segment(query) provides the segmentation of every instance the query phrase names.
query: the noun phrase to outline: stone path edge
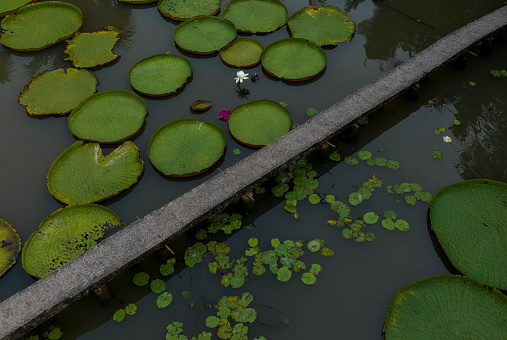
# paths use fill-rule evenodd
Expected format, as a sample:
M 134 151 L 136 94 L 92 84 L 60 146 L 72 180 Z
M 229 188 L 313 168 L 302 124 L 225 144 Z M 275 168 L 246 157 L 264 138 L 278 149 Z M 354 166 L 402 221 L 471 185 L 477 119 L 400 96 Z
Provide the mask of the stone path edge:
M 378 108 L 439 67 L 467 50 L 471 45 L 507 25 L 507 5 L 455 31 L 357 91 L 323 111 L 297 128 L 183 195 L 124 228 L 65 265 L 0 303 L 0 339 L 6 340 L 17 339 L 30 329 L 45 321 L 62 310 L 72 302 L 86 294 L 94 287 L 108 280 L 162 246 L 170 240 L 226 206 L 241 195 L 263 182 L 279 171 L 313 151 L 346 126 Z

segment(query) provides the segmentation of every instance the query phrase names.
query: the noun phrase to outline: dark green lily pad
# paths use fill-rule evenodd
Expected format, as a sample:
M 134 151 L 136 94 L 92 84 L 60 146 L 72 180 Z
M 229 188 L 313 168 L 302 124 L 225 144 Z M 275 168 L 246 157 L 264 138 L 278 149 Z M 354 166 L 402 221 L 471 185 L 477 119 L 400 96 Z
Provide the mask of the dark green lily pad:
M 60 201 L 67 204 L 78 204 L 96 202 L 116 195 L 136 183 L 143 170 L 143 162 L 139 156 L 139 149 L 130 141 L 124 142 L 107 156 L 102 156 L 102 151 L 98 143 L 85 143 L 78 141 L 63 151 L 53 163 L 47 175 L 49 192 Z
M 180 118 L 167 123 L 161 127 L 152 135 L 148 148 L 148 156 L 153 165 L 160 171 L 168 176 L 177 177 L 186 177 L 199 174 L 209 169 L 219 161 L 225 151 L 226 141 L 225 135 L 219 126 L 210 122 L 205 122 L 197 118 Z
M 80 103 L 71 113 L 68 118 L 70 131 L 77 137 L 84 140 L 105 143 L 115 143 L 129 138 L 135 134 L 141 129 L 147 112 L 147 108 L 146 104 L 142 98 L 136 94 L 130 91 L 120 90 L 110 90 L 97 93 L 89 97 Z
M 223 62 L 227 65 L 233 67 L 246 68 L 255 66 L 259 64 L 261 59 L 261 56 L 264 50 L 262 44 L 261 44 L 255 40 L 248 38 L 241 38 L 234 41 L 230 46 L 225 49 L 220 50 L 220 56 Z
M 2 32 L 0 36 L 0 43 L 9 48 L 19 51 L 37 51 L 46 48 L 71 37 L 83 25 L 83 16 L 81 10 L 74 5 L 58 1 L 46 1 L 32 4 L 21 7 L 15 15 L 9 16 L 2 20 L 1 24 Z
M 292 124 L 290 113 L 284 107 L 278 103 L 270 100 L 258 100 L 238 106 L 231 113 L 228 122 L 229 131 L 236 140 L 246 145 L 254 147 L 261 147 L 266 145 L 290 131 Z
M 173 37 L 176 44 L 185 51 L 204 55 L 216 52 L 230 44 L 236 37 L 236 29 L 232 23 L 226 20 L 212 16 L 204 16 L 188 20 L 178 25 L 173 32 Z
M 41 278 L 73 259 L 78 255 L 95 246 L 104 235 L 105 231 L 118 226 L 124 225 L 116 214 L 103 206 L 92 204 L 72 205 L 58 210 L 53 213 L 42 222 L 37 231 L 30 236 L 23 248 L 22 255 L 22 263 L 25 270 L 34 277 Z
M 27 106 L 27 112 L 31 115 L 38 115 L 61 114 L 68 113 L 83 100 L 95 93 L 98 81 L 93 73 L 89 71 L 71 68 L 67 69 L 58 69 L 51 71 L 46 71 L 34 77 L 30 83 L 24 86 L 18 99 L 19 103 Z
M 507 298 L 496 289 L 491 289 L 474 280 L 463 276 L 446 274 L 431 277 L 412 283 L 397 292 L 393 299 L 383 327 L 385 339 L 505 339 L 507 335 Z
M 207 100 L 198 100 L 194 102 L 190 107 L 191 110 L 197 112 L 204 112 L 210 109 L 212 106 L 211 102 Z
M 12 266 L 16 263 L 16 258 L 21 250 L 21 241 L 15 229 L 7 222 L 0 218 L 0 277 Z
M 4 17 L 7 15 L 14 14 L 21 7 L 31 3 L 37 2 L 39 0 L 2 0 L 0 3 L 0 17 Z
M 157 97 L 169 95 L 174 93 L 183 88 L 190 79 L 192 75 L 192 68 L 190 62 L 184 57 L 176 55 L 158 54 L 143 59 L 135 64 L 131 69 L 129 73 L 129 79 L 132 87 L 137 91 L 145 95 Z
M 318 75 L 324 71 L 327 63 L 327 57 L 325 51 L 311 42 L 304 39 L 296 38 L 284 38 L 270 44 L 266 47 L 261 59 L 262 67 L 268 74 L 281 79 L 291 81 L 301 81 L 310 79 Z
M 117 1 L 131 4 L 145 4 L 155 2 L 158 0 L 119 0 Z
M 431 227 L 444 251 L 451 262 L 460 272 L 484 284 L 507 291 L 507 184 L 500 182 L 482 179 L 476 179 L 461 182 L 444 187 L 433 198 L 430 205 L 430 211 Z
M 300 9 L 287 19 L 287 23 L 291 32 L 291 37 L 296 38 L 301 38 L 313 41 L 317 46 L 330 45 L 335 45 L 339 42 L 349 42 L 355 33 L 356 25 L 353 21 L 346 21 L 351 18 L 346 12 L 339 8 L 327 5 L 318 5 Z
M 183 21 L 200 16 L 212 16 L 219 13 L 221 0 L 160 0 L 158 3 L 159 12 L 164 16 L 177 21 Z
M 284 25 L 287 21 L 288 13 L 286 6 L 281 2 L 277 0 L 231 0 L 226 6 L 222 15 L 223 18 L 232 22 L 240 32 L 255 33 L 267 33 L 272 32 Z
M 119 57 L 111 51 L 115 44 L 121 31 L 115 27 L 109 26 L 104 29 L 105 30 L 91 33 L 77 33 L 72 39 L 68 41 L 68 46 L 64 53 L 68 56 L 64 59 L 71 61 L 76 68 L 91 68 L 106 64 L 115 60 Z

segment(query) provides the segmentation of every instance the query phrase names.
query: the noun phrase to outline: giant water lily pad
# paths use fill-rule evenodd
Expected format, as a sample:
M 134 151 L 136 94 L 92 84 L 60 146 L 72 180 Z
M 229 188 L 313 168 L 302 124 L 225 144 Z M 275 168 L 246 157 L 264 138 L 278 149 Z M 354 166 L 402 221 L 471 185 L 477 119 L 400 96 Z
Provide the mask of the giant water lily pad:
M 32 4 L 20 8 L 15 15 L 7 16 L 1 23 L 2 33 L 0 36 L 0 43 L 12 49 L 20 51 L 38 51 L 71 37 L 83 24 L 83 16 L 81 10 L 74 5 L 57 1 L 46 1 Z
M 110 90 L 97 93 L 89 97 L 80 103 L 70 114 L 68 119 L 70 131 L 77 137 L 84 140 L 105 143 L 112 143 L 124 140 L 137 133 L 142 128 L 147 111 L 147 106 L 144 100 L 139 96 L 131 91 L 119 90 Z
M 210 16 L 215 15 L 219 12 L 221 0 L 160 0 L 158 3 L 159 12 L 164 16 L 179 21 L 184 21 L 199 16 Z
M 319 46 L 324 45 L 335 45 L 339 42 L 349 42 L 354 34 L 356 27 L 355 22 L 347 21 L 351 18 L 346 12 L 339 8 L 327 5 L 319 5 L 300 9 L 288 18 L 287 22 L 293 38 L 303 38 L 312 41 Z
M 280 104 L 270 100 L 257 100 L 246 104 L 241 105 L 235 108 L 231 113 L 228 120 L 228 124 L 231 135 L 238 141 L 246 145 L 254 147 L 261 147 L 266 145 L 290 131 L 292 124 L 290 113 Z
M 76 68 L 93 68 L 113 61 L 119 57 L 119 56 L 111 52 L 111 51 L 115 44 L 121 31 L 114 27 L 108 26 L 105 30 L 91 33 L 77 33 L 72 39 L 68 41 L 68 45 L 65 51 L 67 56 L 64 60 L 70 60 Z
M 96 202 L 115 195 L 136 183 L 143 170 L 143 162 L 139 156 L 139 151 L 135 144 L 129 141 L 123 143 L 108 155 L 103 156 L 99 143 L 85 143 L 78 141 L 61 153 L 53 163 L 47 175 L 49 192 L 57 199 L 67 204 L 78 204 Z
M 2 0 L 0 3 L 0 17 L 3 17 L 10 14 L 13 14 L 21 7 L 34 2 L 36 2 L 39 0 Z
M 65 207 L 54 212 L 41 223 L 37 231 L 32 234 L 26 242 L 22 252 L 22 264 L 25 270 L 34 277 L 41 278 L 73 259 L 78 255 L 93 247 L 104 235 L 105 231 L 123 224 L 116 214 L 103 206 L 92 204 L 84 204 Z
M 145 4 L 155 2 L 159 0 L 119 0 L 117 1 L 126 3 L 135 4 Z
M 224 153 L 226 142 L 225 134 L 219 126 L 210 122 L 205 122 L 196 118 L 180 118 L 167 123 L 158 129 L 151 138 L 148 148 L 148 156 L 153 165 L 160 171 L 166 175 L 176 177 L 185 177 L 199 174 L 207 170 L 217 163 Z
M 158 54 L 143 59 L 135 64 L 131 69 L 129 73 L 129 79 L 132 87 L 137 91 L 143 94 L 156 97 L 170 95 L 183 88 L 190 79 L 192 75 L 192 68 L 190 62 L 184 57 L 176 55 Z
M 285 24 L 288 16 L 288 10 L 284 4 L 277 0 L 231 0 L 226 6 L 222 15 L 223 18 L 232 22 L 236 27 L 238 31 L 252 33 L 265 33 L 272 32 L 279 28 Z
M 318 47 L 312 42 L 298 38 L 286 38 L 273 42 L 266 47 L 261 59 L 262 65 L 264 70 L 271 75 L 281 79 L 292 81 L 300 81 L 310 79 L 320 74 L 325 69 L 327 62 L 327 57 L 325 52 L 322 48 Z
M 431 227 L 448 258 L 457 269 L 464 274 L 487 285 L 505 290 L 507 289 L 507 184 L 490 180 L 476 179 L 461 182 L 444 187 L 433 198 L 430 205 L 430 211 Z
M 68 69 L 58 69 L 51 71 L 46 71 L 34 77 L 31 82 L 22 88 L 18 101 L 23 105 L 27 105 L 27 112 L 31 115 L 38 115 L 61 114 L 68 113 L 78 104 L 83 100 L 95 93 L 98 82 L 94 74 L 89 71 L 70 68 Z
M 383 331 L 386 339 L 505 339 L 507 335 L 507 298 L 496 289 L 491 290 L 478 282 L 466 277 L 445 274 L 431 277 L 412 283 L 397 292 L 391 303 L 384 325 Z
M 237 67 L 241 68 L 252 67 L 260 63 L 262 52 L 263 54 L 263 47 L 260 43 L 255 40 L 248 38 L 241 38 L 234 41 L 230 46 L 225 49 L 220 50 L 220 56 L 223 62 L 227 65 L 233 67 Z
M 236 29 L 232 23 L 226 20 L 212 16 L 203 16 L 188 20 L 178 25 L 173 32 L 173 37 L 176 44 L 182 49 L 188 52 L 199 54 L 210 54 L 216 52 L 231 43 L 236 37 Z
M 21 241 L 17 233 L 7 221 L 0 219 L 0 277 L 13 265 L 15 264 L 17 255 L 18 255 L 21 249 Z

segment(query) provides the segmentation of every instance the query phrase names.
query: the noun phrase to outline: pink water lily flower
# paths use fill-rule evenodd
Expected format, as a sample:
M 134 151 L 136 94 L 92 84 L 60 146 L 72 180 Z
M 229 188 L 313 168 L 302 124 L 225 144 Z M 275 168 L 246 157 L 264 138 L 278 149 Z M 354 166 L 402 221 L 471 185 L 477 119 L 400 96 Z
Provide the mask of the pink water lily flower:
M 219 112 L 218 120 L 219 119 L 221 119 L 227 121 L 229 118 L 231 111 L 224 109 Z

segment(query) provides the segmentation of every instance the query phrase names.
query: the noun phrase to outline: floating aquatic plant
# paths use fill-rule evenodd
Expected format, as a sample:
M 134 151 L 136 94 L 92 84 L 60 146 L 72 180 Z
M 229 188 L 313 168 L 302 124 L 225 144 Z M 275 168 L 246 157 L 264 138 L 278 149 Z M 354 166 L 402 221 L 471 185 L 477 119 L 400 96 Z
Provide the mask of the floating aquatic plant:
M 113 320 L 117 322 L 122 322 L 126 315 L 125 309 L 121 308 L 123 309 L 118 309 L 113 315 Z
M 132 303 L 125 306 L 125 313 L 129 315 L 133 315 L 135 314 L 137 310 L 137 306 L 134 304 Z
M 284 4 L 277 0 L 231 0 L 226 6 L 222 14 L 223 18 L 232 22 L 240 32 L 255 33 L 268 33 L 274 31 L 285 24 L 288 16 L 288 10 Z
M 411 205 L 415 205 L 418 199 L 425 202 L 430 202 L 432 198 L 431 192 L 426 192 L 422 191 L 422 187 L 416 183 L 412 183 L 404 182 L 404 183 L 393 185 L 395 186 L 387 186 L 388 193 L 392 193 L 403 194 L 411 193 L 413 190 L 413 195 L 405 195 L 404 198 L 407 203 Z
M 498 78 L 501 77 L 507 77 L 507 70 L 490 70 L 490 74 L 494 77 Z
M 317 109 L 313 108 L 307 108 L 306 111 L 307 116 L 312 117 L 318 114 L 319 113 Z
M 173 258 L 168 260 L 167 259 L 166 263 L 161 265 L 159 269 L 161 274 L 164 276 L 167 276 L 174 273 L 175 271 L 174 265 L 177 259 Z
M 160 309 L 165 308 L 170 305 L 170 304 L 172 301 L 172 294 L 171 294 L 167 292 L 163 292 L 163 293 L 159 295 L 156 301 L 157 307 Z
M 334 161 L 340 161 L 341 158 L 339 153 L 335 151 L 336 152 L 334 152 L 329 155 L 329 159 L 333 160 Z
M 241 150 L 239 149 L 234 149 L 233 152 L 233 154 L 237 155 L 241 154 Z
M 138 286 L 144 286 L 148 284 L 150 277 L 148 273 L 144 272 L 138 272 L 140 273 L 136 273 L 133 278 L 133 283 Z
M 199 242 L 197 242 L 186 250 L 185 253 L 185 258 L 184 256 L 185 263 L 188 267 L 192 267 L 196 264 L 202 262 L 202 256 L 207 252 L 207 248 L 203 243 Z
M 196 237 L 198 240 L 202 240 L 208 237 L 207 233 L 215 234 L 219 232 L 222 232 L 226 234 L 231 234 L 235 230 L 239 230 L 243 226 L 242 221 L 242 215 L 237 213 L 230 214 L 224 213 L 209 216 L 207 220 L 210 224 L 207 229 L 208 230 L 201 229 L 196 233 Z
M 183 21 L 200 16 L 208 16 L 215 15 L 219 12 L 221 0 L 192 0 L 192 2 L 184 0 L 160 0 L 157 5 L 160 13 L 164 16 L 177 21 Z
M 436 159 L 441 159 L 443 157 L 443 153 L 439 150 L 435 150 L 434 152 L 433 150 L 432 157 Z
M 156 279 L 151 282 L 150 287 L 153 292 L 158 294 L 163 292 L 164 291 L 166 286 L 164 281 L 160 279 Z
M 16 231 L 9 223 L 2 219 L 0 219 L 0 277 L 12 266 L 16 263 L 16 259 L 21 249 L 21 240 L 19 236 Z
M 248 38 L 241 38 L 236 40 L 226 48 L 221 49 L 219 52 L 221 60 L 228 66 L 239 68 L 247 68 L 255 66 L 259 64 L 261 60 L 261 56 L 264 50 L 263 46 L 255 40 Z M 255 73 L 249 78 L 254 82 L 259 79 L 259 75 Z M 240 77 L 239 72 L 244 72 L 239 70 L 236 77 Z

